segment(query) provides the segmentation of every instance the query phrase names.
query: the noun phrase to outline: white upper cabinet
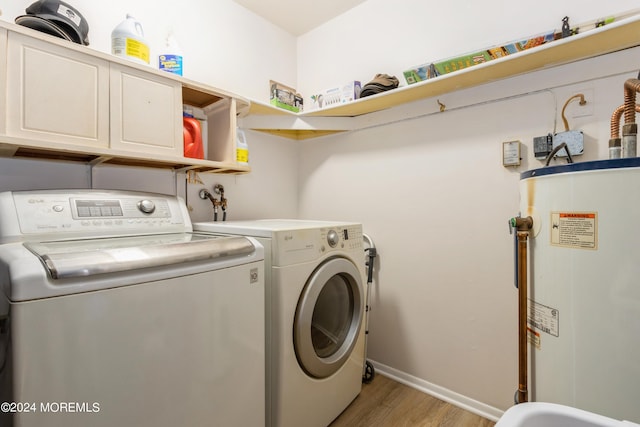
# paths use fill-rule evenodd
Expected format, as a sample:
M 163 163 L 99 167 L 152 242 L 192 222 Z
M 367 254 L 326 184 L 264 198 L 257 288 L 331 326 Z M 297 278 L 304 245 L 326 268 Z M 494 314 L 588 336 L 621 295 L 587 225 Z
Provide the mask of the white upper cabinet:
M 20 34 L 9 32 L 7 48 L 7 98 L 6 135 L 27 138 L 35 140 L 76 144 L 89 147 L 107 147 L 109 143 L 109 66 L 108 62 L 75 51 L 69 50 Z
M 111 64 L 111 77 L 110 88 L 111 100 L 110 104 L 111 126 L 111 147 L 115 149 L 178 156 L 182 156 L 183 150 L 182 95 L 180 83 L 175 81 L 116 64 Z

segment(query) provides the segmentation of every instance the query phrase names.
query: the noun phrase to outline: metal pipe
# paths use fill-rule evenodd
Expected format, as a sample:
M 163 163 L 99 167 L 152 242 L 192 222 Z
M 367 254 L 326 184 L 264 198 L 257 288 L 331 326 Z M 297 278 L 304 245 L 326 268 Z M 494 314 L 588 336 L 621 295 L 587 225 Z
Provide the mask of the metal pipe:
M 636 157 L 637 153 L 637 125 L 635 121 L 636 109 L 636 93 L 640 91 L 640 79 L 628 79 L 624 85 L 624 111 L 625 123 L 623 127 L 622 144 L 622 157 L 627 158 Z
M 611 117 L 610 125 L 611 133 L 610 138 L 620 138 L 620 126 L 623 113 L 625 108 L 624 103 L 614 110 Z M 638 106 L 636 106 L 636 111 L 638 111 Z
M 625 104 L 622 104 L 613 111 L 610 121 L 610 129 L 611 131 L 609 143 L 610 158 L 620 158 L 622 155 L 622 141 L 620 133 L 620 126 L 623 113 L 625 109 Z M 635 113 L 640 112 L 640 105 L 636 104 L 635 107 Z
M 518 241 L 518 281 L 519 285 L 518 290 L 518 347 L 519 361 L 518 365 L 519 379 L 519 385 L 517 395 L 517 403 L 528 402 L 528 360 L 527 337 L 527 293 L 528 289 L 527 280 L 527 247 L 528 231 L 517 231 Z
M 611 132 L 610 137 L 611 139 L 620 138 L 620 123 L 625 106 L 626 105 L 622 104 L 614 110 L 610 120 L 610 126 Z M 636 111 L 638 111 L 638 106 L 636 106 Z
M 616 138 L 620 138 L 620 124 L 623 112 L 624 112 L 625 105 L 623 104 L 615 109 L 611 117 L 610 125 L 611 133 L 610 138 L 612 139 Z M 640 112 L 640 105 L 636 104 L 635 109 L 635 113 Z
M 516 289 L 520 288 L 519 287 L 519 275 L 518 264 L 519 266 L 518 259 L 518 242 L 517 233 L 513 233 L 513 227 L 511 224 L 511 220 L 509 229 L 511 235 L 512 233 L 514 237 L 514 267 L 515 265 L 514 272 L 514 284 Z
M 640 79 L 628 79 L 624 85 L 624 110 L 625 124 L 635 123 L 636 92 L 640 91 Z
M 610 129 L 611 131 L 609 143 L 609 159 L 617 159 L 622 157 L 622 146 L 620 134 L 620 123 L 622 115 L 623 114 L 625 105 L 623 104 L 614 110 L 610 120 Z M 638 107 L 636 105 L 636 110 Z
M 511 227 L 517 229 L 517 260 L 518 282 L 518 362 L 519 386 L 514 399 L 516 404 L 528 401 L 528 356 L 527 333 L 527 322 L 528 286 L 527 281 L 528 275 L 527 256 L 528 258 L 527 247 L 529 232 L 533 226 L 533 218 L 529 216 L 525 218 L 518 217 L 511 219 L 510 223 Z

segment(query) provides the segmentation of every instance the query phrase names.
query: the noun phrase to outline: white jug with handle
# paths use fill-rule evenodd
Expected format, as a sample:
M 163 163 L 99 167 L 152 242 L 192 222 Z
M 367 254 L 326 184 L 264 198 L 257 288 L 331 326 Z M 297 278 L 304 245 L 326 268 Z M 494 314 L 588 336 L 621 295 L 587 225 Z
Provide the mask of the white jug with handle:
M 143 64 L 149 64 L 150 48 L 144 36 L 144 32 L 141 23 L 128 13 L 126 19 L 113 29 L 111 36 L 112 46 L 112 54 Z

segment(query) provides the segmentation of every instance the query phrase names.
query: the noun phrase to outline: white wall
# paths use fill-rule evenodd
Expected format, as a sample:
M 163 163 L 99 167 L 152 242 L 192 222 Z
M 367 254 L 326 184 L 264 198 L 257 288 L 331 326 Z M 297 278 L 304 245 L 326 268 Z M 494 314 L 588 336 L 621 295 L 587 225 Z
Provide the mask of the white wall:
M 88 166 L 74 162 L 55 162 L 36 160 L 0 158 L 0 191 L 15 190 L 46 189 L 85 188 L 89 187 L 91 172 Z
M 245 131 L 249 150 L 249 159 L 252 170 L 250 174 L 241 175 L 197 174 L 202 183 L 187 183 L 187 197 L 193 221 L 208 221 L 213 219 L 213 209 L 210 201 L 198 199 L 197 194 L 202 187 L 211 191 L 214 185 L 223 184 L 225 191 L 225 196 L 228 200 L 227 219 L 232 220 L 267 218 L 296 218 L 298 211 L 298 169 L 300 146 L 296 141 L 283 139 L 253 131 Z M 219 220 L 223 213 L 219 212 Z

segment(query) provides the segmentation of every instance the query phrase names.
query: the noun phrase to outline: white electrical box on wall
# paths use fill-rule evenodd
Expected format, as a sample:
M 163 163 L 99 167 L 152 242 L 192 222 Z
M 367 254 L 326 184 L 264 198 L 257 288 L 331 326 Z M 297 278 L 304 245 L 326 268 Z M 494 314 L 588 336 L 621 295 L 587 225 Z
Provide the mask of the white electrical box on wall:
M 509 141 L 507 142 L 503 142 L 503 151 L 502 155 L 503 159 L 503 166 L 518 166 L 521 164 L 520 147 L 521 144 L 520 141 Z

